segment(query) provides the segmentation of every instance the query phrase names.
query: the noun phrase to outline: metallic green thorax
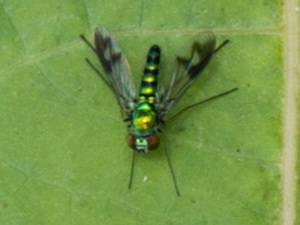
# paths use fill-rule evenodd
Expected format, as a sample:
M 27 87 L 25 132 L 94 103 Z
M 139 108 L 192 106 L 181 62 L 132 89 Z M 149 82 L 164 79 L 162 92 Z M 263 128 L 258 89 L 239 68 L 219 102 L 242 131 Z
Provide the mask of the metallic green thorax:
M 135 136 L 135 144 L 136 150 L 141 151 L 148 151 L 148 136 L 157 133 L 158 128 L 157 125 L 157 113 L 154 105 L 156 100 L 157 82 L 157 77 L 159 68 L 160 54 L 160 49 L 157 45 L 153 45 L 150 49 L 148 53 L 146 64 L 142 78 L 141 85 L 139 93 L 138 101 L 135 108 L 132 113 L 131 118 L 131 124 L 130 131 L 131 129 L 131 134 Z

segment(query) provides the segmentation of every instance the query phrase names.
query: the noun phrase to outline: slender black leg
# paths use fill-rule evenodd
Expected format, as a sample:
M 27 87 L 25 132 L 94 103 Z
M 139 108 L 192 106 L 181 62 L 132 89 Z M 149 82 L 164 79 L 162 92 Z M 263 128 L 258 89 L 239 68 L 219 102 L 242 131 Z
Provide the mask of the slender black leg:
M 132 160 L 130 172 L 130 176 L 129 180 L 128 189 L 131 189 L 133 177 L 134 169 L 135 155 L 135 151 L 133 151 Z
M 232 93 L 233 92 L 238 90 L 238 88 L 234 88 L 232 89 L 227 91 L 211 97 L 196 103 L 188 106 L 182 109 L 178 112 L 170 117 L 168 120 L 172 120 L 173 119 L 187 110 L 188 110 L 197 106 L 201 104 L 224 96 Z
M 171 162 L 168 152 L 166 145 L 165 143 L 165 151 L 168 164 L 172 177 L 173 182 L 174 184 L 175 190 L 177 195 L 180 196 L 180 192 L 177 184 L 175 173 L 172 165 Z

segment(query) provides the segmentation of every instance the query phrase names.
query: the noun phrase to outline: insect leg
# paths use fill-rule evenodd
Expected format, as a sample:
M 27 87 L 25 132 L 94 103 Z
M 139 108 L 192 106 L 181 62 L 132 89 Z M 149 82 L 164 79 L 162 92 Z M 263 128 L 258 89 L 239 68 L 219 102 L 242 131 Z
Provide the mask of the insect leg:
M 233 92 L 237 91 L 238 89 L 239 88 L 235 88 L 231 89 L 227 91 L 216 95 L 201 101 L 188 106 L 182 109 L 178 112 L 170 117 L 168 120 L 172 120 L 173 119 L 187 110 L 188 110 L 197 106 L 201 104 L 218 98 L 221 97 L 225 96 L 232 93 Z
M 133 177 L 134 169 L 135 155 L 135 151 L 133 151 L 132 160 L 131 164 L 130 175 L 129 180 L 128 189 L 131 189 Z
M 82 33 L 79 37 L 94 51 L 96 55 L 98 55 L 97 51 L 93 46 L 86 38 Z
M 229 43 L 229 39 L 228 39 L 224 41 L 213 51 L 213 54 L 217 53 L 219 50 L 227 44 Z
M 165 151 L 168 164 L 172 177 L 172 178 L 174 185 L 177 196 L 180 196 L 180 192 L 177 184 L 175 173 L 172 165 L 171 162 L 168 152 L 166 145 L 165 143 Z
M 113 91 L 110 84 L 108 82 L 102 74 L 91 62 L 88 58 L 85 58 L 85 59 L 87 63 L 98 76 L 105 82 L 108 87 L 111 87 L 109 88 Z

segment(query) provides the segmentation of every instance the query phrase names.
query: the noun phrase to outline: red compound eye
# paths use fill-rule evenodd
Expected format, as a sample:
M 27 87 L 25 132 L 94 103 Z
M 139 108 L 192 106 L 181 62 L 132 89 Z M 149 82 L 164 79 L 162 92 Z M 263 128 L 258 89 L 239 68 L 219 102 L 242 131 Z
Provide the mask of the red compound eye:
M 149 150 L 152 150 L 158 147 L 159 143 L 159 138 L 155 135 L 150 135 L 148 138 L 148 144 Z
M 136 150 L 135 145 L 135 137 L 133 135 L 129 134 L 127 138 L 127 140 L 129 147 L 130 147 L 135 150 Z

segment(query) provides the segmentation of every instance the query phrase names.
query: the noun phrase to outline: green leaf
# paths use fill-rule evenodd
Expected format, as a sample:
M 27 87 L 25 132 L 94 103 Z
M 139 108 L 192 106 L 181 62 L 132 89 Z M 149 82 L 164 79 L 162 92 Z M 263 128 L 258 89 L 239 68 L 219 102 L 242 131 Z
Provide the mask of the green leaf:
M 0 224 L 61 224 L 65 225 L 88 224 L 122 225 L 126 224 L 161 225 L 165 224 L 256 225 L 280 224 L 282 220 L 282 180 L 283 128 L 284 88 L 282 15 L 283 7 L 281 1 L 223 1 L 194 0 L 188 1 L 138 1 L 128 0 L 106 1 L 87 1 L 67 0 L 33 1 L 1 0 L 0 11 L 0 64 L 1 105 L 0 118 Z M 94 29 L 99 24 L 104 25 L 118 41 L 129 61 L 135 85 L 139 85 L 147 51 L 150 45 L 159 43 L 163 52 L 161 77 L 168 77 L 177 51 L 195 35 L 203 30 L 210 29 L 216 34 L 218 44 L 228 38 L 231 42 L 215 56 L 201 77 L 172 110 L 171 115 L 189 105 L 238 86 L 238 91 L 185 112 L 166 122 L 162 129 L 160 148 L 148 154 L 136 154 L 132 189 L 128 190 L 132 151 L 126 144 L 127 128 L 121 117 L 120 109 L 114 96 L 106 85 L 84 61 L 87 56 L 100 70 L 100 65 L 92 51 L 79 38 L 79 34 L 84 34 L 92 41 Z M 167 148 L 182 196 L 177 197 L 165 154 Z

